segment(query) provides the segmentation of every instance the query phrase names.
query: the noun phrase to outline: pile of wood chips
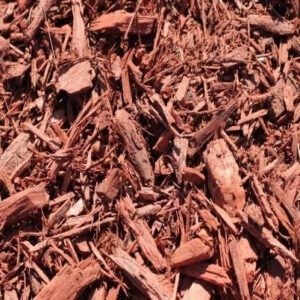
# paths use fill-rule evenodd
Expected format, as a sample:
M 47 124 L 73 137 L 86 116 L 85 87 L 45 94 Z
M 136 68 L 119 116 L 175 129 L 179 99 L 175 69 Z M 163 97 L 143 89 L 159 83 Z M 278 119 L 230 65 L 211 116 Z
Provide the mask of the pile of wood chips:
M 23 0 L 13 1 L 0 1 L 0 299 L 8 300 L 133 299 L 185 300 L 232 299 L 253 300 L 296 299 L 300 292 L 300 124 L 300 0 L 192 0 L 188 1 L 172 0 L 85 0 Z

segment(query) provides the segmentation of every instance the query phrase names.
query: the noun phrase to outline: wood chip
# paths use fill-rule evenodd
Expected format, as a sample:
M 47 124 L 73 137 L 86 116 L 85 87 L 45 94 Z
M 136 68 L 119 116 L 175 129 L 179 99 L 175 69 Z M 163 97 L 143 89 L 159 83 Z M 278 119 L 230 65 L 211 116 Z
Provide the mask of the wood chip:
M 150 229 L 145 221 L 137 216 L 135 218 L 136 211 L 130 198 L 127 196 L 120 200 L 117 204 L 117 208 L 125 223 L 129 228 L 132 233 L 136 239 L 144 254 L 147 258 L 153 265 L 155 269 L 161 271 L 166 268 L 166 262 L 159 251 L 155 242 L 155 241 L 150 233 Z
M 129 279 L 133 285 L 149 299 L 162 300 L 166 300 L 171 299 L 171 291 L 164 284 L 160 282 L 159 278 L 148 269 L 140 265 L 124 251 L 118 248 L 117 247 L 114 254 L 110 256 L 111 258 L 125 274 Z
M 176 249 L 171 258 L 171 265 L 174 267 L 179 267 L 196 263 L 206 260 L 212 257 L 214 253 L 212 245 L 208 245 L 203 242 L 200 239 L 196 238 L 198 239 L 193 239 L 181 245 L 180 247 Z
M 110 170 L 107 175 L 105 179 L 100 183 L 96 189 L 96 192 L 100 197 L 103 196 L 107 199 L 111 201 L 115 199 L 117 196 L 120 190 L 122 181 L 122 172 L 117 168 L 113 168 L 115 169 Z
M 129 156 L 132 162 L 143 180 L 145 184 L 153 185 L 154 181 L 154 177 L 153 170 L 152 166 L 149 160 L 149 156 L 148 152 L 146 148 L 146 142 L 143 137 L 139 131 L 135 122 L 131 118 L 129 114 L 124 110 L 118 110 L 115 117 L 116 119 L 116 124 L 120 134 L 125 143 L 126 148 Z
M 103 31 L 107 33 L 114 33 L 118 32 L 125 33 L 130 23 L 132 18 L 134 18 L 134 14 L 127 12 L 123 10 L 119 10 L 111 13 L 104 14 L 92 21 L 90 28 L 91 31 Z M 137 33 L 142 35 L 146 35 L 152 33 L 154 27 L 154 23 L 156 20 L 156 16 L 145 16 L 137 15 L 136 20 L 130 28 L 129 33 Z
M 295 26 L 292 22 L 275 20 L 270 16 L 268 15 L 248 15 L 248 20 L 251 26 L 254 26 L 259 28 L 267 32 L 278 35 L 292 35 L 295 31 Z
M 231 152 L 228 148 L 224 140 L 220 139 L 210 143 L 205 152 L 204 157 L 208 174 L 208 185 L 214 201 L 228 212 L 232 216 L 234 216 L 237 209 L 243 209 L 245 202 L 245 192 L 242 186 L 242 182 L 239 173 L 239 168 Z
M 203 280 L 211 283 L 217 286 L 224 287 L 232 285 L 232 282 L 227 273 L 226 270 L 218 265 L 203 263 L 198 263 L 200 264 L 195 264 L 188 266 L 187 266 L 180 268 L 180 272 L 181 272 L 186 275 L 194 278 Z
M 37 210 L 42 208 L 47 205 L 49 201 L 49 197 L 43 185 L 40 185 L 32 188 L 29 188 L 14 195 L 6 199 L 0 203 L 0 228 L 2 229 L 5 227 L 10 226 L 26 218 L 30 215 Z
M 97 280 L 101 278 L 101 268 L 98 262 L 93 258 L 89 258 L 82 261 L 78 264 L 74 266 L 66 266 L 52 279 L 48 285 L 44 287 L 41 292 L 34 298 L 38 300 L 51 299 L 75 299 L 80 296 L 86 287 L 93 283 Z M 74 284 L 75 281 L 78 284 Z
M 66 72 L 65 72 L 59 76 L 56 86 L 57 91 L 63 91 L 71 95 L 79 94 L 89 90 L 93 87 L 93 82 L 92 82 L 95 77 L 95 73 L 92 67 L 90 62 L 86 60 L 73 64 Z M 77 75 L 80 74 L 80 76 Z
M 22 171 L 27 167 L 32 156 L 32 151 L 30 151 L 31 144 L 29 135 L 25 133 L 20 133 L 16 138 L 9 146 L 1 156 L 0 159 L 0 163 L 11 178 L 13 178 L 21 174 Z

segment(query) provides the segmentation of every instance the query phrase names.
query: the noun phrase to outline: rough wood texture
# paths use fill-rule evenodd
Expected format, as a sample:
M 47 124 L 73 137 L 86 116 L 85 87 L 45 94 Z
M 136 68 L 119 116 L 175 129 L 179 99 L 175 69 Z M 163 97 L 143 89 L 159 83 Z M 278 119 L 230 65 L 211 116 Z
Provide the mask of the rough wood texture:
M 170 299 L 254 300 L 293 299 L 300 293 L 300 190 L 300 75 L 299 0 L 225 0 L 154 1 L 70 0 L 7 0 L 0 2 L 0 282 L 0 299 L 31 299 L 45 291 L 52 291 L 44 298 L 97 299 L 105 300 Z
M 186 166 L 186 161 L 188 146 L 188 140 L 183 138 L 175 138 L 174 140 L 173 155 L 173 159 L 174 159 L 173 163 L 175 171 L 176 176 L 179 183 L 181 183 L 183 174 L 182 174 L 184 169 Z
M 231 152 L 228 148 L 224 140 L 220 139 L 214 141 L 209 144 L 204 154 L 204 157 L 208 174 L 208 184 L 213 200 L 228 212 L 231 216 L 235 215 L 237 209 L 243 209 L 245 202 L 245 192 L 242 186 L 242 182 L 239 173 L 239 168 Z
M 145 16 L 137 15 L 135 18 L 133 13 L 130 13 L 123 10 L 119 10 L 111 13 L 104 14 L 92 21 L 90 29 L 92 31 L 103 31 L 109 33 L 117 32 L 121 32 L 125 33 L 130 23 L 132 18 L 137 19 L 133 22 L 133 26 L 131 26 L 129 32 L 132 33 L 137 33 L 142 35 L 146 35 L 152 32 L 154 27 L 154 23 L 156 20 L 156 16 Z
M 83 61 L 78 62 L 68 68 L 68 70 L 59 76 L 58 81 L 56 85 L 57 91 L 63 91 L 71 95 L 78 94 L 82 93 L 89 90 L 94 86 L 92 82 L 95 77 L 95 73 L 92 67 L 90 62 L 86 60 Z M 77 75 L 80 74 L 80 76 Z
M 136 210 L 130 198 L 128 196 L 123 198 L 117 202 L 117 209 L 125 223 L 129 228 L 143 252 L 146 257 L 153 265 L 155 269 L 161 271 L 167 267 L 166 262 L 159 251 L 155 242 L 150 232 L 150 229 L 145 221 L 139 217 L 135 216 Z
M 30 141 L 30 136 L 26 133 L 20 133 L 14 140 L 0 157 L 0 163 L 4 168 L 8 175 L 12 178 L 19 175 L 24 169 L 28 164 L 32 155 L 32 151 L 29 149 L 32 145 Z
M 119 169 L 115 168 L 111 170 L 109 170 L 107 175 L 105 179 L 100 183 L 96 189 L 96 192 L 99 196 L 111 201 L 115 199 L 117 196 L 120 190 L 122 182 L 122 173 Z
M 215 114 L 211 120 L 206 126 L 199 130 L 194 134 L 194 139 L 196 143 L 196 147 L 191 149 L 191 154 L 193 154 L 197 153 L 198 149 L 202 148 L 205 143 L 209 140 L 216 131 L 224 126 L 225 122 L 230 116 L 236 110 L 238 106 L 238 102 L 236 100 L 232 100 L 222 109 Z
M 12 225 L 24 219 L 37 210 L 42 208 L 48 204 L 49 197 L 43 185 L 40 185 L 32 188 L 29 188 L 10 197 L 4 200 L 0 204 L 0 229 L 3 229 L 4 227 Z
M 195 184 L 196 185 L 200 185 L 204 183 L 205 181 L 205 176 L 199 171 L 195 169 L 187 167 L 184 167 L 182 171 L 182 176 L 184 181 L 190 182 Z
M 78 264 L 73 266 L 66 266 L 52 279 L 48 285 L 44 287 L 38 295 L 34 298 L 35 300 L 58 299 L 66 300 L 73 299 L 77 299 L 86 288 L 91 284 L 102 277 L 101 268 L 98 262 L 93 258 L 89 258 L 82 261 Z
M 115 254 L 111 255 L 111 258 L 125 274 L 129 279 L 133 285 L 149 299 L 158 300 L 169 300 L 171 297 L 171 293 L 168 287 L 167 287 L 162 283 L 160 282 L 159 278 L 148 269 L 140 265 L 124 251 L 118 248 L 115 252 Z
M 244 300 L 249 300 L 251 299 L 248 286 L 245 269 L 244 267 L 244 263 L 240 254 L 239 253 L 239 249 L 238 244 L 236 240 L 232 239 L 229 244 L 229 248 L 233 265 L 239 288 L 241 297 Z
M 274 20 L 271 16 L 267 15 L 248 15 L 248 20 L 251 26 L 254 26 L 259 28 L 270 33 L 272 33 L 278 35 L 292 35 L 295 31 L 295 24 L 291 22 Z
M 37 32 L 39 28 L 44 20 L 46 14 L 51 7 L 55 4 L 56 0 L 40 0 L 38 5 L 34 11 L 33 18 L 30 24 L 26 30 L 26 33 L 25 33 L 29 41 L 30 40 L 31 40 Z
M 72 42 L 74 50 L 76 53 L 76 55 L 80 58 L 88 57 L 89 53 L 89 51 L 88 42 L 86 37 L 85 26 L 83 18 L 83 5 L 81 0 L 72 0 L 72 6 L 73 20 L 74 18 L 73 25 L 73 38 Z
M 146 142 L 144 138 L 138 129 L 136 124 L 131 118 L 129 114 L 124 110 L 118 110 L 115 116 L 116 120 L 116 124 L 121 137 L 124 140 L 128 155 L 145 184 L 153 185 L 154 179 L 153 169 L 149 159 L 149 155 L 146 146 Z
M 218 265 L 202 263 L 198 263 L 200 264 L 195 264 L 188 266 L 182 267 L 178 270 L 184 274 L 188 276 L 206 281 L 218 286 L 223 287 L 233 284 L 226 271 L 226 270 Z
M 183 244 L 179 247 L 176 250 L 173 254 L 171 258 L 171 265 L 174 267 L 178 267 L 192 264 L 207 260 L 212 257 L 214 253 L 213 248 L 212 246 L 204 243 L 204 242 L 197 238 L 198 239 L 193 239 Z

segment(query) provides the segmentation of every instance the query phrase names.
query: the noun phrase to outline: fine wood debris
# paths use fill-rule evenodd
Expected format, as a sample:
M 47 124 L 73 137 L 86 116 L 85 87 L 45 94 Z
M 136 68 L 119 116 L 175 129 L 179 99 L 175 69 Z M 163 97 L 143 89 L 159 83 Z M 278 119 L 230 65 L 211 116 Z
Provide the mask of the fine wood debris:
M 221 1 L 71 0 L 9 0 L 0 3 L 0 299 L 96 299 L 229 300 L 253 300 L 296 299 L 300 293 L 300 70 L 299 1 L 291 0 L 283 1 L 225 0 Z

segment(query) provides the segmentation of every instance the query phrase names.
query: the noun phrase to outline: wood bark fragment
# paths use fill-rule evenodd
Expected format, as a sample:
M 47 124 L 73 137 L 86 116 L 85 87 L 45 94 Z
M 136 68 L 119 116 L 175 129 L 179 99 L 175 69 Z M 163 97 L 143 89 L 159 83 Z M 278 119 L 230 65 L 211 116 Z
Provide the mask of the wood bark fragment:
M 15 193 L 15 189 L 13 184 L 8 174 L 8 173 L 4 167 L 3 167 L 0 162 L 0 182 L 2 182 L 8 191 L 10 195 Z M 0 160 L 1 162 L 1 158 Z
M 72 38 L 73 47 L 77 56 L 77 57 L 81 58 L 88 57 L 89 55 L 89 49 L 85 31 L 85 26 L 83 18 L 83 5 L 81 0 L 72 0 L 73 25 L 73 40 Z
M 242 300 L 249 300 L 251 299 L 247 281 L 246 274 L 243 262 L 241 255 L 239 255 L 239 249 L 237 241 L 234 239 L 232 239 L 229 244 L 229 246 L 231 257 L 233 264 L 233 266 L 237 280 Z
M 292 237 L 293 235 L 294 229 L 288 216 L 286 212 L 280 204 L 276 199 L 275 197 L 269 196 L 270 203 L 273 211 L 277 218 L 279 223 L 283 224 L 282 225 L 287 231 Z
M 272 232 L 270 231 L 265 227 L 264 227 L 260 229 L 253 225 L 249 223 L 247 215 L 240 211 L 238 211 L 238 215 L 241 219 L 243 225 L 248 232 L 261 243 L 266 246 L 271 248 L 274 252 L 278 254 L 286 257 L 290 259 L 296 263 L 298 263 L 298 260 L 296 256 L 290 251 L 272 235 Z
M 166 130 L 161 134 L 153 148 L 153 150 L 159 152 L 159 153 L 163 153 L 168 149 L 170 142 L 174 135 L 172 131 L 170 130 Z
M 140 199 L 148 201 L 156 201 L 159 197 L 161 195 L 152 188 L 150 187 L 142 187 L 141 190 L 138 191 L 138 195 L 137 195 Z
M 199 300 L 197 299 L 206 300 L 210 300 L 212 295 L 212 288 L 206 283 L 202 281 L 198 280 L 194 280 L 191 285 L 188 291 L 187 291 L 182 299 L 183 300 Z
M 137 242 L 141 248 L 144 254 L 147 258 L 153 265 L 156 270 L 161 271 L 166 268 L 166 262 L 159 251 L 155 242 L 155 241 L 150 233 L 150 229 L 146 222 L 142 219 L 134 215 L 137 213 L 131 200 L 128 196 L 127 196 L 118 201 L 117 206 L 118 211 L 122 217 L 123 221 L 127 225 L 134 236 Z
M 70 67 L 63 73 L 59 76 L 58 81 L 56 85 L 57 92 L 63 91 L 71 95 L 79 94 L 89 90 L 93 87 L 93 82 L 92 82 L 95 77 L 95 72 L 92 67 L 90 62 L 88 60 L 84 60 L 74 64 Z
M 163 100 L 159 94 L 155 93 L 156 94 L 151 95 L 150 99 L 151 103 L 153 106 L 160 114 L 166 122 L 170 128 L 173 123 L 175 123 L 175 120 L 168 108 L 165 104 Z
M 111 201 L 115 199 L 117 196 L 120 190 L 122 182 L 122 172 L 117 168 L 112 168 L 108 173 L 106 177 L 96 188 L 96 193 L 100 196 L 104 196 L 104 198 Z
M 218 228 L 220 225 L 220 224 L 217 219 L 217 218 L 212 215 L 209 211 L 210 210 L 202 209 L 198 211 L 200 212 L 199 213 L 200 217 L 204 222 L 207 227 L 211 230 L 215 232 L 217 232 Z
M 177 248 L 171 257 L 171 265 L 174 267 L 179 267 L 196 263 L 198 263 L 202 261 L 207 260 L 213 256 L 214 252 L 212 245 L 207 244 L 202 241 L 198 238 L 189 241 L 183 244 Z
M 16 85 L 20 87 L 24 82 L 24 79 L 25 75 L 30 68 L 30 65 L 23 64 L 19 63 L 14 63 L 9 66 L 8 67 L 6 71 L 6 82 L 10 83 L 11 82 L 13 81 Z
M 123 10 L 119 10 L 111 13 L 104 14 L 92 21 L 90 28 L 91 31 L 103 31 L 107 33 L 111 33 L 118 32 L 125 33 L 133 16 L 134 13 L 130 13 Z M 137 14 L 136 18 L 137 22 L 133 24 L 130 28 L 129 33 L 137 33 L 143 35 L 151 34 L 154 28 L 154 24 L 157 18 L 156 16 L 152 16 L 150 15 L 146 16 L 142 16 Z
M 180 101 L 184 98 L 187 92 L 189 87 L 190 79 L 188 77 L 184 76 L 183 77 L 181 81 L 178 86 L 175 96 L 175 100 Z
M 175 171 L 176 177 L 179 183 L 183 182 L 182 181 L 182 175 L 183 171 L 186 166 L 186 161 L 188 146 L 188 140 L 184 138 L 177 138 L 177 136 L 174 140 L 173 153 L 173 164 Z
M 184 167 L 182 171 L 182 176 L 183 180 L 189 182 L 193 183 L 198 186 L 204 183 L 205 181 L 205 177 L 201 172 L 196 169 L 188 167 Z
M 73 299 L 77 299 L 86 288 L 91 284 L 102 277 L 101 268 L 98 262 L 93 258 L 89 258 L 82 261 L 78 264 L 74 266 L 65 266 L 41 291 L 34 299 L 36 300 L 67 299 L 65 300 Z
M 293 22 L 274 20 L 271 16 L 267 15 L 255 15 L 253 14 L 248 16 L 248 20 L 251 26 L 254 26 L 259 28 L 267 32 L 278 35 L 292 35 L 295 31 L 296 28 L 294 23 Z
M 136 169 L 143 180 L 145 184 L 153 185 L 154 181 L 154 175 L 152 166 L 149 159 L 149 155 L 146 149 L 146 142 L 143 136 L 139 131 L 135 122 L 131 118 L 129 114 L 123 109 L 117 111 L 115 116 L 116 120 L 116 123 L 119 133 L 123 139 L 129 156 Z
M 34 16 L 30 24 L 26 30 L 25 34 L 26 34 L 28 40 L 30 41 L 34 36 L 37 32 L 41 25 L 44 20 L 45 17 L 50 8 L 56 3 L 56 0 L 40 0 L 40 1 L 34 12 Z
M 38 185 L 38 186 L 31 188 L 25 190 L 11 196 L 0 203 L 0 229 L 2 230 L 4 227 L 12 225 L 24 219 L 30 215 L 35 211 L 42 208 L 47 205 L 49 201 L 49 197 L 43 185 Z
M 193 155 L 201 148 L 202 148 L 205 143 L 209 140 L 218 129 L 223 127 L 226 121 L 235 111 L 238 107 L 238 101 L 234 100 L 232 100 L 221 110 L 216 113 L 211 120 L 206 126 L 199 130 L 194 134 L 194 139 L 196 143 L 196 144 L 195 148 L 191 148 L 190 150 L 190 154 Z
M 292 48 L 299 56 L 300 52 L 300 37 L 297 37 L 293 36 L 291 43 Z
M 131 257 L 127 253 L 121 249 L 117 248 L 114 254 L 110 256 L 111 258 L 125 274 L 129 279 L 133 285 L 149 299 L 158 300 L 167 300 L 171 299 L 171 290 L 162 283 L 160 282 L 159 278 L 148 269 L 140 265 Z
M 68 200 L 60 206 L 56 211 L 51 214 L 50 215 L 48 221 L 48 228 L 51 229 L 56 224 L 62 220 L 65 216 L 67 212 L 71 205 L 71 204 L 70 200 Z
M 0 158 L 0 163 L 10 177 L 13 178 L 21 174 L 21 172 L 25 169 L 29 162 L 32 156 L 32 151 L 29 150 L 32 145 L 30 141 L 30 136 L 26 133 L 20 133 L 14 140 L 6 149 Z
M 133 51 L 129 51 L 123 56 L 122 61 L 121 78 L 122 84 L 122 88 L 123 100 L 125 104 L 131 104 L 133 103 L 133 99 L 132 94 L 130 80 L 129 72 L 128 63 L 133 55 Z
M 199 264 L 195 264 L 179 268 L 180 272 L 186 275 L 194 278 L 203 280 L 211 283 L 217 286 L 224 287 L 232 285 L 232 282 L 227 273 L 225 269 L 218 265 L 203 263 L 197 263 Z
M 160 212 L 161 210 L 161 206 L 159 204 L 153 205 L 155 204 L 150 204 L 142 207 L 140 207 L 136 210 L 136 214 L 140 217 L 154 216 Z
M 231 217 L 228 213 L 215 203 L 211 203 L 211 206 L 212 208 L 215 212 L 223 221 L 228 227 L 232 232 L 232 233 L 236 235 L 238 234 L 238 230 Z
M 210 143 L 207 148 L 204 154 L 204 157 L 208 174 L 208 184 L 213 200 L 220 206 L 230 214 L 228 215 L 234 216 L 237 209 L 243 209 L 245 202 L 245 192 L 242 186 L 242 181 L 239 175 L 239 168 L 231 152 L 223 139 L 219 139 Z
M 259 118 L 263 116 L 267 115 L 268 111 L 266 109 L 263 109 L 259 110 L 240 119 L 237 124 L 240 125 L 244 124 L 248 122 Z
M 279 79 L 275 86 L 272 89 L 272 95 L 271 100 L 269 104 L 269 112 L 270 116 L 273 120 L 277 120 L 285 113 L 286 109 L 284 103 L 284 93 L 283 95 L 284 87 L 284 81 L 283 79 Z
M 248 283 L 252 283 L 254 279 L 257 266 L 258 255 L 257 254 L 255 250 L 255 246 L 250 237 L 248 234 L 243 234 L 239 239 L 237 242 L 237 248 L 239 249 L 243 249 L 240 254 L 244 266 L 246 277 Z
M 271 208 L 270 203 L 267 198 L 261 186 L 260 185 L 256 176 L 253 176 L 253 185 L 254 191 L 256 195 L 258 201 L 266 219 L 266 220 L 272 229 L 276 232 L 278 229 L 279 223 L 278 225 L 278 220 L 275 215 Z

